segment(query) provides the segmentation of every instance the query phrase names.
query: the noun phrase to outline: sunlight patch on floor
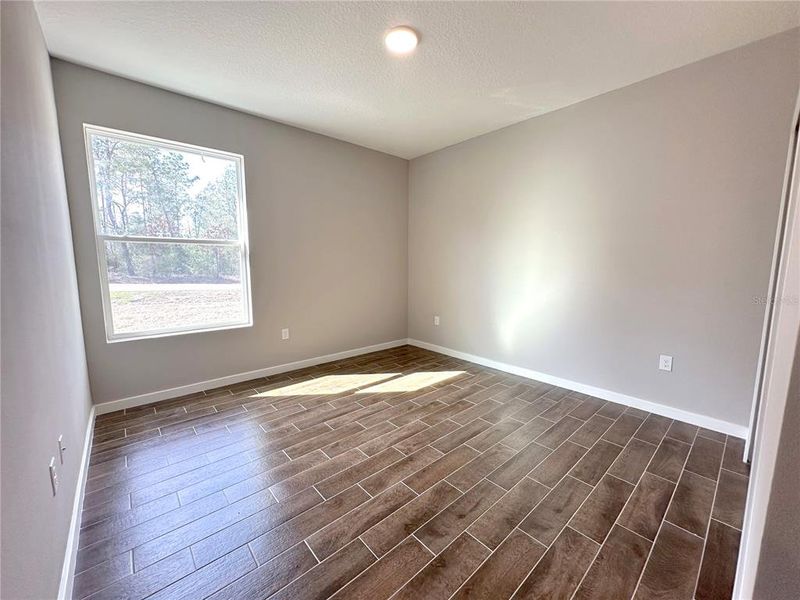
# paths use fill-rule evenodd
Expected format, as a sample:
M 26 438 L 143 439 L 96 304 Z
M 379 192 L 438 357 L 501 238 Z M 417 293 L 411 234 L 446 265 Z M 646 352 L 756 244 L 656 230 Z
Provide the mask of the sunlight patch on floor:
M 466 371 L 437 371 L 433 372 L 418 372 L 410 374 L 360 390 L 356 393 L 406 392 L 409 392 L 418 390 L 424 387 L 430 386 L 464 374 Z
M 370 374 L 329 375 L 259 393 L 255 397 L 271 397 L 280 396 L 336 394 L 346 392 L 361 387 L 366 386 L 398 376 L 400 373 L 378 373 Z

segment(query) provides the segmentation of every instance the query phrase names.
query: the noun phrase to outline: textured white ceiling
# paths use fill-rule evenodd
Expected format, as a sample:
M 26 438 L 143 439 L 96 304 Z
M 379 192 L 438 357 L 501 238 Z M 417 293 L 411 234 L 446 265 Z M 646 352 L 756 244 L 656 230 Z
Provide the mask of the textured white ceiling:
M 45 2 L 36 3 L 49 49 L 54 56 L 301 127 L 408 159 L 576 102 L 800 25 L 800 3 L 796 2 L 200 2 Z M 402 23 L 417 28 L 422 39 L 416 53 L 400 58 L 387 55 L 381 43 L 385 29 Z

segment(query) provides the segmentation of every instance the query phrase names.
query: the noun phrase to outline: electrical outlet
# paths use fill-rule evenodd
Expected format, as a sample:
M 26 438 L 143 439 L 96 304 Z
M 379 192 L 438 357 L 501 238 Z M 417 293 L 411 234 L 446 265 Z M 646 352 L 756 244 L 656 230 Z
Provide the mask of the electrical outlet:
M 434 324 L 435 326 L 439 326 L 440 324 L 440 317 L 437 315 L 435 315 L 434 318 Z
M 58 476 L 56 470 L 55 457 L 51 457 L 51 460 L 49 466 L 49 471 L 51 483 L 52 488 L 53 496 L 55 496 L 58 490 L 59 485 L 59 481 Z
M 286 340 L 290 339 L 290 335 L 288 327 L 281 330 L 281 338 L 282 340 Z
M 673 357 L 666 355 L 660 355 L 659 360 L 659 370 L 671 372 L 672 368 Z
M 66 448 L 63 442 L 63 435 L 58 436 L 58 442 L 59 454 L 60 464 L 63 465 L 64 463 L 64 453 L 66 452 Z

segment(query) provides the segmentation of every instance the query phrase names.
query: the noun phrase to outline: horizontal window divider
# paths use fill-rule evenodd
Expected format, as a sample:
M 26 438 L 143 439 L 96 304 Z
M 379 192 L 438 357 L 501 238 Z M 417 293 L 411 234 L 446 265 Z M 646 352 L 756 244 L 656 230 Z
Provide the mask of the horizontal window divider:
M 221 239 L 223 240 L 200 238 L 184 238 L 162 237 L 138 236 L 129 236 L 98 233 L 97 237 L 104 241 L 114 241 L 121 242 L 142 243 L 181 244 L 192 244 L 235 247 L 240 246 L 244 243 L 239 240 L 231 240 Z

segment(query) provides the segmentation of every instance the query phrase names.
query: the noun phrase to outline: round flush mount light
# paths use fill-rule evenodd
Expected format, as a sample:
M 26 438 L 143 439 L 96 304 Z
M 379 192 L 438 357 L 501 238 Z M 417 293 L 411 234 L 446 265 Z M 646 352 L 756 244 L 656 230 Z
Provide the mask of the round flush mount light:
M 390 53 L 400 55 L 408 54 L 414 50 L 418 43 L 418 35 L 414 30 L 406 26 L 399 26 L 391 29 L 384 35 L 384 42 L 386 47 Z

